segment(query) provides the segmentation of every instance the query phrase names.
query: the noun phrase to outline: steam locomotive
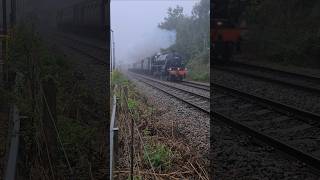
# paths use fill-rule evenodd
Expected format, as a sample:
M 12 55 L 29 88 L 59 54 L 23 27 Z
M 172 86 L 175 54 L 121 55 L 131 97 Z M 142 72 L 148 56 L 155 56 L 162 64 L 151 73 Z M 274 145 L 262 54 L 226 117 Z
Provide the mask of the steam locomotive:
M 150 57 L 140 60 L 142 61 L 135 62 L 129 70 L 134 72 L 141 73 L 154 76 L 154 77 L 158 77 L 163 80 L 174 81 L 180 81 L 186 78 L 187 70 L 184 65 L 182 56 L 179 53 L 173 52 L 169 53 L 163 53 L 165 54 L 158 53 Z
M 109 15 L 109 8 L 106 0 L 87 0 L 82 2 L 66 8 L 59 10 L 57 14 L 57 25 L 60 30 L 67 32 L 89 36 L 97 38 L 105 38 L 107 32 L 106 25 L 109 23 L 107 22 Z
M 211 46 L 212 54 L 211 52 L 214 61 L 227 61 L 231 59 L 235 53 L 240 52 L 241 32 L 241 28 L 236 27 L 236 26 L 226 19 L 213 19 L 211 22 L 212 26 L 211 33 Z
M 211 38 L 210 36 L 211 44 L 211 52 L 210 54 L 213 62 L 225 62 L 232 59 L 236 53 L 239 53 L 241 49 L 242 35 L 244 35 L 246 30 L 245 26 L 245 22 L 241 20 L 242 15 L 245 11 L 248 5 L 247 1 L 232 1 L 220 0 L 216 0 L 210 3 L 211 10 L 213 10 L 213 13 L 210 13 L 210 21 L 211 27 L 210 32 Z M 242 24 L 242 26 L 239 25 Z

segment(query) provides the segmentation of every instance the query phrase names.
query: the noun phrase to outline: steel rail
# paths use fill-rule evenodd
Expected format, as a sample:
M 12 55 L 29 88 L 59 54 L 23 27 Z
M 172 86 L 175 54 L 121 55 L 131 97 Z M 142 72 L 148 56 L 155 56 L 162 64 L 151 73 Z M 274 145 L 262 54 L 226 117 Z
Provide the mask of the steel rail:
M 55 35 L 60 37 L 66 39 L 77 42 L 83 44 L 92 48 L 98 49 L 102 51 L 107 51 L 107 48 L 106 47 L 102 47 L 97 45 L 95 45 L 92 43 L 87 42 L 85 41 L 70 37 L 66 35 L 63 35 L 59 33 L 55 33 Z
M 294 116 L 308 123 L 312 122 L 311 125 L 315 125 L 320 126 L 320 114 L 319 114 L 298 108 L 272 100 L 273 99 L 266 98 L 256 95 L 250 94 L 252 93 L 243 92 L 233 88 L 227 87 L 217 83 L 212 83 L 213 85 L 213 89 L 215 89 L 219 90 L 224 93 L 228 93 L 239 96 L 244 99 L 248 101 L 254 102 L 263 106 L 267 106 L 267 107 L 272 109 L 275 111 L 282 113 L 289 114 L 289 116 Z
M 91 54 L 87 52 L 87 51 L 73 45 L 64 44 L 64 42 L 62 45 L 72 49 L 73 50 L 80 53 L 81 54 L 90 58 L 97 62 L 102 64 L 103 65 L 108 66 L 108 64 L 109 63 L 105 62 L 105 60 L 101 58 Z M 62 36 L 61 38 L 63 38 Z
M 213 117 L 217 120 L 234 128 L 241 131 L 242 132 L 249 135 L 258 140 L 263 142 L 268 145 L 269 145 L 282 152 L 306 164 L 314 169 L 319 170 L 320 164 L 320 160 L 317 158 L 309 154 L 297 149 L 286 143 L 254 129 L 249 126 L 237 121 L 237 120 L 222 114 L 218 112 L 212 112 Z M 142 82 L 149 85 L 154 88 L 159 90 L 184 102 L 201 110 L 209 114 L 210 112 L 194 104 L 184 100 L 177 96 L 150 83 L 143 81 Z M 232 90 L 233 93 L 237 93 L 242 95 L 246 94 L 239 91 L 233 90 Z M 252 95 L 246 95 L 246 97 L 254 97 L 256 101 L 260 98 Z M 217 84 L 213 84 L 213 88 L 220 88 Z M 264 102 L 267 102 L 267 100 L 263 99 Z M 226 88 L 222 89 L 226 90 Z
M 241 123 L 236 120 L 217 112 L 213 112 L 213 116 L 214 118 L 222 123 L 228 124 L 230 126 L 247 134 L 248 134 L 254 138 L 259 140 L 279 150 L 284 153 L 289 155 L 295 159 L 306 164 L 310 167 L 318 171 L 320 171 L 320 159 L 317 158 L 311 155 L 298 150 L 286 143 L 276 139 L 261 132 L 257 131 L 254 129 L 246 125 Z
M 302 84 L 298 84 L 293 82 L 290 82 L 274 78 L 270 77 L 267 77 L 263 75 L 260 75 L 256 73 L 245 72 L 242 70 L 236 68 L 219 66 L 214 66 L 213 69 L 215 69 L 229 72 L 234 73 L 245 76 L 264 81 L 278 84 L 283 85 L 297 89 L 303 90 L 304 91 L 308 91 L 310 92 L 319 94 L 320 93 L 320 89 L 315 87 L 310 86 L 306 86 Z
M 272 99 L 263 97 L 246 92 L 244 92 L 237 90 L 233 88 L 227 87 L 217 83 L 212 83 L 212 87 L 213 89 L 217 89 L 224 92 L 228 92 L 235 95 L 239 96 L 249 101 L 254 102 L 272 109 L 275 111 L 282 113 L 289 114 L 292 116 L 298 117 L 299 118 L 305 122 L 312 124 L 310 125 L 315 125 L 319 126 L 320 124 L 320 114 L 319 114 L 305 110 L 273 100 Z M 145 79 L 160 83 L 161 84 L 187 93 L 191 93 L 196 96 L 210 100 L 210 98 L 205 96 L 201 95 L 179 88 L 172 86 L 169 85 L 160 81 L 149 78 L 140 75 L 136 75 L 138 76 Z M 312 123 L 309 122 L 311 121 Z
M 187 104 L 192 106 L 201 111 L 207 113 L 205 114 L 210 114 L 210 110 L 208 109 L 206 109 L 197 105 L 186 100 L 171 93 L 155 85 L 148 82 L 142 80 L 138 78 L 136 78 L 140 81 L 150 86 L 167 94 L 181 101 L 182 101 Z M 190 94 L 196 95 L 198 94 L 191 93 L 193 92 L 185 91 Z M 198 95 L 201 97 L 206 98 L 206 100 L 210 100 L 210 99 L 204 96 L 202 96 Z M 169 87 L 174 89 L 174 87 L 168 86 Z M 155 81 L 153 81 L 157 83 L 159 82 Z M 148 80 L 151 81 L 153 80 Z M 182 92 L 182 89 L 181 90 Z
M 316 170 L 320 172 L 320 159 L 310 154 L 298 149 L 287 143 L 270 136 L 247 125 L 240 122 L 236 119 L 227 116 L 220 112 L 214 111 L 212 116 L 221 122 L 227 124 L 236 129 L 240 130 L 249 135 L 267 144 L 284 153 L 289 155 L 294 158 L 306 164 Z M 268 99 L 247 93 L 244 93 L 235 89 L 229 88 L 213 82 L 213 89 L 217 90 L 229 95 L 233 96 L 235 95 L 240 97 L 240 99 L 244 99 L 250 102 L 256 103 L 269 109 L 271 107 L 274 112 L 279 112 L 289 117 L 292 116 L 299 120 L 306 121 L 310 120 L 314 121 L 310 124 L 316 124 L 318 128 L 319 126 L 320 115 L 315 113 L 309 112 L 299 109 Z
M 184 89 L 169 85 L 165 83 L 158 80 L 152 79 L 154 78 L 149 78 L 141 75 L 135 74 L 135 75 L 140 77 L 141 78 L 147 79 L 147 80 L 151 81 L 156 82 L 165 86 L 178 90 L 183 92 L 188 93 L 201 98 L 205 98 L 206 100 L 210 100 L 210 97 L 205 96 L 189 91 L 188 91 Z
M 303 78 L 308 79 L 313 81 L 317 81 L 320 82 L 320 77 L 298 73 L 286 71 L 272 68 L 256 65 L 245 63 L 233 61 L 231 64 L 233 65 L 247 67 L 253 69 L 257 69 L 271 72 L 272 73 L 280 73 L 284 75 L 296 76 L 298 78 Z
M 187 81 L 182 81 L 181 84 L 187 86 L 192 87 L 203 90 L 208 91 L 210 91 L 210 85 L 206 85 L 193 82 Z

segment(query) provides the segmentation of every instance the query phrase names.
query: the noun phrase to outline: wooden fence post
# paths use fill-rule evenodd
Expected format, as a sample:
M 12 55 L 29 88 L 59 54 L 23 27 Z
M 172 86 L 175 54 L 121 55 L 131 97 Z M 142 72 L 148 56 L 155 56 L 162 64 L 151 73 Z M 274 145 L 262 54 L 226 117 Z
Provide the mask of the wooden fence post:
M 48 150 L 49 151 L 52 164 L 56 164 L 54 162 L 56 161 L 58 157 L 57 144 L 57 135 L 55 131 L 55 127 L 57 123 L 56 102 L 56 89 L 54 81 L 51 78 L 43 81 L 42 84 L 44 94 L 43 95 L 43 117 L 42 117 L 44 133 L 46 142 L 47 142 Z

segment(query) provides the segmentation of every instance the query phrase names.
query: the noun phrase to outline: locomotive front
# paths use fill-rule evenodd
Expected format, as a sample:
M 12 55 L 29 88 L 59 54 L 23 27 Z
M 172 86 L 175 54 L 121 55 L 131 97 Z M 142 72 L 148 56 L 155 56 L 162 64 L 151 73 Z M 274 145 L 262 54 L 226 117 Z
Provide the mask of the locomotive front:
M 186 78 L 187 70 L 184 66 L 183 64 L 183 60 L 181 56 L 176 53 L 171 53 L 173 54 L 168 54 L 166 57 L 166 63 L 165 67 L 167 72 L 167 80 L 172 81 L 176 80 L 180 81 Z
M 213 27 L 211 30 L 211 43 L 212 55 L 215 61 L 216 60 L 230 60 L 234 54 L 235 52 L 240 51 L 241 29 L 237 27 L 229 21 L 225 19 L 214 19 L 212 23 L 213 23 Z

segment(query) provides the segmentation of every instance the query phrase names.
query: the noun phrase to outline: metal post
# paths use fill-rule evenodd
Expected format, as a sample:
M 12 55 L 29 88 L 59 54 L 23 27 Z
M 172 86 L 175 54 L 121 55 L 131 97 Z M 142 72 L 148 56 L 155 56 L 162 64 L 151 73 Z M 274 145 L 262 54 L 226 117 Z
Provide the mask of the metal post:
M 113 67 L 112 69 L 113 65 L 113 57 L 114 55 L 112 51 L 111 52 L 111 48 L 110 49 L 110 70 L 112 73 Z M 113 47 L 113 44 L 111 40 L 110 41 L 110 47 L 112 47 Z M 113 35 L 113 30 L 111 29 L 110 30 L 110 31 Z M 111 39 L 113 36 L 112 34 Z
M 131 162 L 130 176 L 131 180 L 133 180 L 133 168 L 134 162 L 133 164 L 134 157 L 133 157 L 134 155 L 134 151 L 133 153 L 134 149 L 133 147 L 134 139 L 134 132 L 133 134 L 134 128 L 134 121 L 132 116 L 131 121 L 131 160 L 130 164 Z
M 12 110 L 12 121 L 13 127 L 11 137 L 10 147 L 8 161 L 5 174 L 5 180 L 15 180 L 16 178 L 18 153 L 19 149 L 19 145 L 20 137 L 19 138 L 20 130 L 20 118 L 18 110 L 16 106 L 13 106 Z
M 115 46 L 114 35 L 112 32 L 113 36 L 112 38 L 113 40 L 113 70 L 115 70 Z
M 116 97 L 114 94 L 113 99 L 113 105 L 111 117 L 110 130 L 110 152 L 109 167 L 110 175 L 109 179 L 111 180 L 113 179 L 113 175 L 114 163 L 115 158 L 114 154 L 116 154 L 116 152 L 114 150 L 118 148 L 115 148 L 115 144 L 114 140 L 117 140 L 118 128 L 115 127 L 116 115 Z
M 112 51 L 113 49 L 112 56 L 112 62 L 113 60 L 112 65 L 112 70 L 115 70 L 115 46 L 114 35 L 114 31 L 111 29 L 110 29 L 112 33 Z

